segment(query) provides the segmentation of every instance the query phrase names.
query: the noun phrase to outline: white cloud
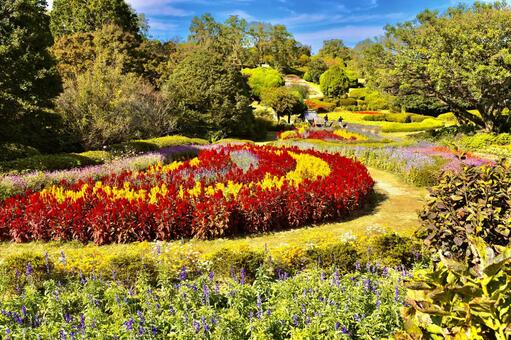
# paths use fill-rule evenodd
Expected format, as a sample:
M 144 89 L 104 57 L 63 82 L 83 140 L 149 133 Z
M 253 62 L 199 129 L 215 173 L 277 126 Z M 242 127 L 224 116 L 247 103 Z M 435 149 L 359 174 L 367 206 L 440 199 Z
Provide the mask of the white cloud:
M 365 39 L 382 35 L 385 32 L 381 26 L 347 26 L 343 27 L 304 33 L 295 34 L 295 38 L 304 44 L 311 45 L 315 51 L 320 48 L 324 40 L 335 39 L 341 39 L 348 44 L 352 45 Z

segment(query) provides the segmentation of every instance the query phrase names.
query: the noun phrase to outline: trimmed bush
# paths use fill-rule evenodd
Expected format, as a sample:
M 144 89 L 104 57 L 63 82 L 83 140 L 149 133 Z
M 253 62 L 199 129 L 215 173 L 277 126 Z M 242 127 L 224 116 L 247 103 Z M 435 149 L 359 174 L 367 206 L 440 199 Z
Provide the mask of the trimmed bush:
M 344 98 L 338 100 L 338 105 L 342 107 L 358 106 L 358 102 L 356 99 L 350 98 Z
M 250 87 L 254 96 L 258 98 L 262 95 L 263 90 L 270 88 L 274 88 L 284 86 L 285 82 L 281 74 L 276 70 L 272 68 L 266 67 L 257 67 L 259 68 L 249 69 L 247 68 L 242 70 L 242 74 L 248 77 L 248 84 Z

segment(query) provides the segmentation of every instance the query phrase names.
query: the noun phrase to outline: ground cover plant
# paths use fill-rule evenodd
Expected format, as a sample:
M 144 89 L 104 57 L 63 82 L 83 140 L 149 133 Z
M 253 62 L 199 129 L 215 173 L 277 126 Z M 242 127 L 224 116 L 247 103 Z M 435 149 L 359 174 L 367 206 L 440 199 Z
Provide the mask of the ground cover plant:
M 343 217 L 363 206 L 371 193 L 374 182 L 363 165 L 355 161 L 333 154 L 295 149 L 280 149 L 247 145 L 236 146 L 232 145 L 201 151 L 197 158 L 183 162 L 174 162 L 168 165 L 159 164 L 138 172 L 125 171 L 107 176 L 98 181 L 92 178 L 69 183 L 65 182 L 34 193 L 30 192 L 3 200 L 0 210 L 1 239 L 22 242 L 34 240 L 78 240 L 82 242 L 94 241 L 99 244 L 159 239 L 164 240 L 193 237 L 208 238 L 285 229 Z M 309 205 L 303 206 L 305 200 Z

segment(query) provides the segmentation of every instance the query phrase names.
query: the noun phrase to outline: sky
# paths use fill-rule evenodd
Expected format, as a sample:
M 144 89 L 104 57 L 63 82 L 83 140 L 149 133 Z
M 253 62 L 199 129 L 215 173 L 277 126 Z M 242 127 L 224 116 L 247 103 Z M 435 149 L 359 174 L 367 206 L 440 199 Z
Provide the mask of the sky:
M 164 41 L 177 38 L 186 40 L 190 23 L 193 17 L 208 13 L 212 14 L 216 20 L 222 22 L 231 15 L 237 15 L 250 22 L 257 21 L 268 22 L 274 24 L 284 24 L 299 42 L 311 46 L 314 52 L 318 51 L 325 39 L 342 39 L 349 46 L 353 46 L 359 41 L 381 35 L 386 24 L 392 24 L 413 19 L 417 13 L 427 8 L 443 10 L 460 2 L 456 0 L 434 0 L 430 1 L 410 0 L 259 0 L 127 0 L 138 13 L 144 13 L 150 26 L 149 36 Z M 473 2 L 468 0 L 461 0 L 466 3 Z

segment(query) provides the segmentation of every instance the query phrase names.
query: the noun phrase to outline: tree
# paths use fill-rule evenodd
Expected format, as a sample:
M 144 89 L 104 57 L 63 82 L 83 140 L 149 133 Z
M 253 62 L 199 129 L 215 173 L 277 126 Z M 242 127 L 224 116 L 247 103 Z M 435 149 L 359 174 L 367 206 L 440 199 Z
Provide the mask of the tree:
M 114 24 L 120 27 L 124 31 L 139 36 L 142 32 L 144 26 L 144 22 L 124 0 L 54 0 L 52 9 L 50 13 L 51 19 L 51 31 L 55 37 L 72 34 L 80 32 L 93 32 L 108 24 Z
M 403 86 L 421 95 L 438 99 L 449 106 L 459 120 L 471 122 L 493 132 L 509 131 L 511 127 L 511 115 L 507 113 L 511 108 L 511 47 L 509 41 L 511 34 L 511 9 L 506 3 L 499 2 L 492 4 L 477 3 L 471 7 L 461 6 L 449 9 L 443 14 L 427 11 L 418 15 L 417 20 L 392 27 L 387 27 L 387 40 L 385 45 L 386 65 L 390 77 Z M 469 113 L 468 108 L 475 108 L 480 112 L 480 116 Z
M 250 87 L 254 96 L 260 98 L 263 91 L 267 88 L 271 88 L 283 86 L 285 82 L 280 73 L 276 70 L 272 68 L 266 67 L 260 67 L 252 69 L 246 69 L 242 70 L 242 74 L 248 77 L 248 84 Z
M 339 39 L 330 39 L 332 40 L 327 40 L 323 42 L 323 47 L 319 51 L 318 55 L 321 57 L 329 57 L 335 59 L 340 59 L 345 62 L 351 59 L 350 53 L 350 49 L 344 45 L 343 41 Z
M 320 86 L 323 93 L 328 97 L 334 98 L 335 97 L 339 97 L 347 93 L 349 89 L 350 85 L 350 81 L 343 69 L 339 66 L 334 66 L 320 76 Z
M 282 117 L 287 115 L 288 119 L 288 123 L 291 123 L 291 114 L 299 114 L 303 113 L 306 109 L 306 107 L 298 94 L 294 93 L 285 87 L 281 87 L 277 88 L 268 88 L 262 91 L 262 104 L 270 107 L 274 109 L 279 119 Z
M 124 74 L 120 64 L 111 64 L 106 62 L 99 57 L 90 69 L 83 73 L 77 75 L 76 79 L 66 81 L 64 91 L 57 100 L 57 109 L 64 119 L 65 123 L 81 145 L 86 149 L 96 149 L 106 145 L 127 141 L 131 139 L 159 136 L 172 133 L 175 127 L 175 119 L 170 110 L 168 104 L 149 84 L 133 73 Z
M 62 36 L 56 40 L 52 50 L 58 61 L 58 67 L 61 74 L 64 79 L 75 79 L 77 75 L 90 69 L 100 56 L 103 62 L 112 65 L 114 64 L 121 67 L 124 73 L 141 71 L 142 65 L 137 52 L 140 45 L 139 39 L 132 34 L 124 31 L 117 25 L 108 24 L 93 32 L 80 32 L 69 35 Z
M 49 18 L 46 13 L 46 2 L 42 0 L 15 0 L 0 2 L 0 131 L 0 140 L 22 138 L 19 136 L 15 136 L 16 130 L 36 115 L 41 108 L 51 107 L 53 98 L 61 91 L 61 85 L 55 65 L 55 61 L 47 49 L 52 45 L 53 41 L 49 28 Z
M 199 136 L 218 137 L 218 135 L 233 136 L 249 136 L 253 133 L 254 117 L 252 111 L 248 85 L 238 68 L 230 63 L 226 63 L 223 56 L 216 51 L 202 48 L 196 51 L 181 62 L 170 76 L 163 90 L 175 109 L 179 119 L 178 126 L 181 132 Z
M 305 76 L 304 76 L 307 81 L 310 81 L 315 83 L 319 83 L 321 75 L 328 70 L 328 66 L 326 64 L 322 59 L 318 58 L 312 58 L 308 65 L 308 71 L 307 71 Z

